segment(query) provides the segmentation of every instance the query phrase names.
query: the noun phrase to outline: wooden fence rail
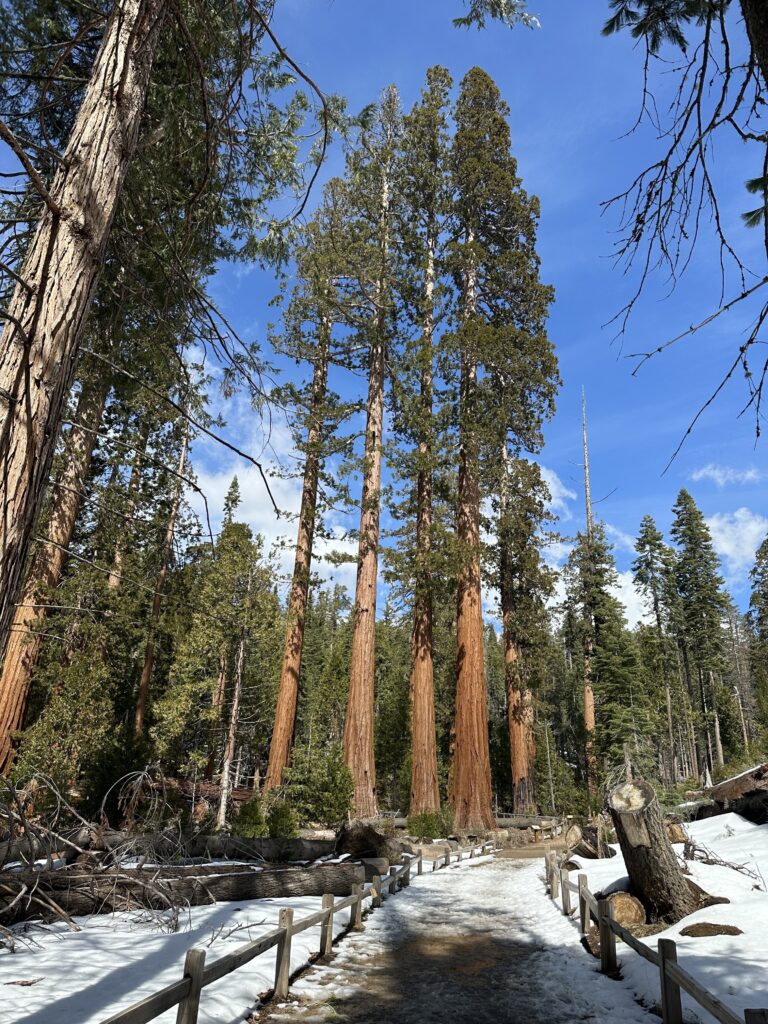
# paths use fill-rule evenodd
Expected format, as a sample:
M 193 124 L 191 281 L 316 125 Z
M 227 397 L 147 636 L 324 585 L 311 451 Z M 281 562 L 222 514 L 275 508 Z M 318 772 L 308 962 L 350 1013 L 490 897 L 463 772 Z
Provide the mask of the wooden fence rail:
M 423 870 L 423 855 L 414 856 L 406 855 L 404 864 L 391 867 L 385 886 L 379 874 L 367 885 L 356 885 L 351 895 L 338 900 L 329 894 L 322 897 L 322 910 L 297 921 L 293 920 L 293 908 L 280 909 L 279 927 L 219 958 L 206 966 L 205 950 L 192 948 L 187 951 L 182 978 L 105 1020 L 101 1024 L 146 1024 L 177 1005 L 177 1024 L 197 1024 L 202 989 L 245 965 L 268 950 L 277 947 L 277 953 L 273 996 L 285 1000 L 289 991 L 291 942 L 293 936 L 313 927 L 320 927 L 319 955 L 326 956 L 332 952 L 334 916 L 348 908 L 350 912 L 347 930 L 362 931 L 363 903 L 371 900 L 371 909 L 381 906 L 385 894 L 391 896 L 409 885 L 413 868 L 419 876 Z M 460 862 L 466 850 L 446 847 L 443 855 L 433 862 L 433 870 L 448 866 L 454 861 Z M 468 850 L 470 858 L 491 851 L 494 843 L 488 842 Z
M 581 934 L 587 934 L 593 919 L 597 924 L 600 942 L 601 973 L 615 975 L 618 968 L 616 942 L 617 936 L 642 957 L 659 969 L 662 1015 L 663 1024 L 683 1024 L 681 989 L 689 995 L 721 1024 L 768 1024 L 768 1009 L 746 1009 L 742 1018 L 709 992 L 677 962 L 677 945 L 672 939 L 658 939 L 657 951 L 638 939 L 629 931 L 613 919 L 611 903 L 607 900 L 597 900 L 589 890 L 586 873 L 579 873 L 577 884 L 570 882 L 570 871 L 561 865 L 556 853 L 552 852 L 546 856 L 546 882 L 553 900 L 560 899 L 563 914 L 570 915 L 574 908 L 571 902 L 571 893 L 577 897 Z

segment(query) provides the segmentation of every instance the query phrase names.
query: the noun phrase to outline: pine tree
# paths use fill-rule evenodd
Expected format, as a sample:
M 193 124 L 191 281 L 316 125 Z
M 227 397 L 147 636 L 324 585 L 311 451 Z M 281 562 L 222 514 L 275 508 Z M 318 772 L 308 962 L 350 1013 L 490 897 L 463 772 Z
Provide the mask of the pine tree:
M 750 629 L 749 657 L 759 724 L 762 730 L 768 729 L 768 537 L 759 546 L 756 554 L 755 563 L 750 573 L 752 588 L 748 618 Z
M 457 666 L 455 740 L 450 798 L 458 827 L 491 827 L 493 823 L 484 666 L 480 555 L 480 516 L 483 462 L 497 467 L 503 446 L 511 433 L 515 444 L 535 451 L 540 444 L 540 421 L 551 409 L 557 382 L 556 362 L 544 330 L 551 290 L 539 282 L 535 240 L 538 203 L 523 191 L 510 150 L 508 110 L 491 78 L 477 67 L 464 76 L 455 112 L 456 129 L 452 153 L 453 223 L 451 270 L 459 286 L 455 330 L 447 342 L 455 355 L 459 377 L 457 537 L 459 560 L 457 604 Z
M 506 458 L 504 462 L 496 533 L 498 585 L 502 615 L 505 669 L 505 686 L 511 769 L 512 808 L 515 814 L 535 813 L 535 735 L 533 717 L 533 689 L 541 675 L 541 657 L 548 644 L 549 621 L 545 603 L 553 592 L 554 575 L 543 563 L 540 549 L 545 540 L 542 529 L 553 519 L 547 508 L 549 494 L 536 464 L 525 460 Z
M 720 567 L 704 517 L 687 491 L 682 488 L 673 507 L 675 518 L 671 528 L 671 535 L 679 549 L 675 572 L 680 602 L 679 614 L 684 646 L 684 663 L 692 705 L 698 706 L 698 766 L 700 772 L 724 763 L 718 695 L 724 665 L 723 620 L 728 602 L 723 590 L 724 581 L 719 572 Z

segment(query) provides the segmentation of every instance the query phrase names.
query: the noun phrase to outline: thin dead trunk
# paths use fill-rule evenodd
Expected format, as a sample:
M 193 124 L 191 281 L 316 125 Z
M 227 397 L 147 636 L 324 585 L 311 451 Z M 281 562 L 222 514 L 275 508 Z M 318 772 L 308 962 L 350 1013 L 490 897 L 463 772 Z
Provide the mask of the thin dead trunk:
M 220 797 L 216 823 L 217 830 L 221 830 L 225 827 L 228 806 L 231 789 L 231 770 L 235 756 L 241 697 L 246 638 L 246 631 L 243 626 L 239 642 L 236 662 L 232 702 L 220 781 Z
M 433 636 L 433 586 L 431 562 L 433 480 L 432 471 L 433 446 L 432 441 L 433 422 L 434 240 L 430 239 L 427 261 L 425 285 L 425 316 L 422 333 L 419 426 L 420 434 L 416 521 L 416 578 L 411 645 L 411 668 L 410 681 L 412 756 L 410 814 L 438 812 L 440 805 L 437 765 L 434 695 Z
M 218 733 L 225 696 L 228 665 L 226 651 L 221 651 L 219 655 L 219 669 L 216 686 L 213 694 L 212 717 L 209 733 L 208 757 L 204 774 L 204 778 L 208 780 L 212 779 L 214 774 Z
M 0 648 L 4 653 L 35 524 L 40 513 L 67 394 L 73 381 L 80 342 L 103 261 L 112 221 L 129 163 L 134 153 L 166 0 L 121 0 L 114 5 L 66 151 L 45 200 L 42 213 L 5 316 L 6 324 L 0 343 L 0 393 L 7 409 L 0 437 L 0 506 Z
M 95 441 L 95 434 L 102 417 L 108 389 L 106 381 L 100 380 L 95 383 L 85 382 L 79 398 L 73 426 L 67 438 L 64 466 L 57 476 L 53 486 L 51 515 L 46 528 L 50 544 L 40 543 L 33 554 L 19 604 L 16 609 L 6 649 L 0 681 L 0 773 L 7 774 L 13 759 L 12 734 L 23 727 L 32 679 L 42 645 L 47 603 L 55 602 L 55 597 L 50 596 L 59 583 L 83 498 Z
M 768 89 L 768 8 L 763 0 L 741 0 L 741 8 L 749 40 L 763 79 L 764 86 Z
M 273 731 L 269 751 L 269 759 L 264 785 L 264 793 L 281 785 L 284 771 L 288 763 L 295 730 L 299 687 L 316 515 L 318 481 L 321 459 L 323 412 L 327 386 L 330 336 L 329 326 L 322 322 L 319 347 L 314 369 L 309 427 L 307 436 L 305 468 L 292 584 L 288 604 L 288 620 Z
M 584 710 L 583 714 L 585 737 L 585 769 L 587 788 L 590 799 L 596 795 L 597 762 L 594 739 L 596 723 L 592 665 L 594 642 L 593 634 L 594 626 L 594 613 L 588 602 L 585 608 L 585 625 L 583 675 L 583 698 Z M 592 558 L 591 547 L 594 535 L 589 460 L 585 395 L 582 391 L 582 423 L 587 540 L 589 547 L 589 557 Z
M 451 803 L 456 828 L 494 828 L 492 800 L 485 669 L 480 556 L 480 503 L 478 443 L 472 422 L 477 381 L 477 366 L 465 349 L 462 353 L 460 391 L 460 439 L 458 487 L 457 537 L 461 562 L 457 580 L 457 667 L 453 754 L 451 784 Z M 471 266 L 466 276 L 464 300 L 464 317 L 468 322 L 476 313 L 476 272 Z
M 185 426 L 177 467 L 177 482 L 167 522 L 162 551 L 160 569 L 156 579 L 148 629 L 148 635 L 143 666 L 138 688 L 134 722 L 134 733 L 138 738 L 143 734 L 150 693 L 155 651 L 155 632 L 160 615 L 164 591 L 172 549 L 174 532 L 183 490 L 181 478 L 184 472 L 188 441 L 188 430 Z

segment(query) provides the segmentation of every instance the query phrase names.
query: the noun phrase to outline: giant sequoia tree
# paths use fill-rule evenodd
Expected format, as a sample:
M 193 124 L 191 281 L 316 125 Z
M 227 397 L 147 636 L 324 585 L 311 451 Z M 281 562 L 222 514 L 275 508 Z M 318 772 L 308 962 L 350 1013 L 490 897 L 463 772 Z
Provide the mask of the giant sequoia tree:
M 493 825 L 487 717 L 480 554 L 480 517 L 484 475 L 488 466 L 498 466 L 502 447 L 510 436 L 514 444 L 534 451 L 539 447 L 541 418 L 550 413 L 557 384 L 556 361 L 544 328 L 552 290 L 540 283 L 535 245 L 538 202 L 523 190 L 510 149 L 508 110 L 495 84 L 485 72 L 475 67 L 464 78 L 455 111 L 456 128 L 452 153 L 453 223 L 451 266 L 458 288 L 455 329 L 447 342 L 455 354 L 459 383 L 457 415 L 458 451 L 457 538 L 459 562 L 457 600 L 457 670 L 455 732 L 450 801 L 459 827 Z

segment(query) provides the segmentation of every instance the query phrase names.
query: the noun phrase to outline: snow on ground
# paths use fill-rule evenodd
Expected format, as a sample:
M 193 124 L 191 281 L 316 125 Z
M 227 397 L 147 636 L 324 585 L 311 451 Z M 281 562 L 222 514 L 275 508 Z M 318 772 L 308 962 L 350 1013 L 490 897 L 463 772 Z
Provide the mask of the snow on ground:
M 263 1023 L 348 1021 L 352 1024 L 393 1024 L 410 1019 L 425 1024 L 443 1024 L 447 1020 L 471 1021 L 475 1024 L 572 1024 L 581 1020 L 599 1024 L 650 1024 L 655 1019 L 636 1003 L 627 986 L 599 975 L 597 962 L 584 951 L 573 923 L 564 917 L 544 892 L 542 861 L 502 859 L 468 862 L 414 878 L 410 887 L 365 920 L 365 933 L 346 938 L 330 966 L 317 966 L 291 987 L 291 1000 L 258 1016 Z
M 182 914 L 176 933 L 163 932 L 145 915 L 123 913 L 74 919 L 81 930 L 73 933 L 64 923 L 32 928 L 18 937 L 17 953 L 0 952 L 0 1021 L 4 1024 L 95 1024 L 182 977 L 185 952 L 191 946 L 205 947 L 208 963 L 277 927 L 280 907 L 293 907 L 296 921 L 321 909 L 321 898 L 302 898 L 221 903 L 193 908 Z M 273 987 L 276 951 L 272 949 L 202 991 L 199 1024 L 232 1024 L 243 1019 L 257 1001 L 257 995 Z M 299 969 L 319 947 L 319 926 L 295 936 L 292 943 L 291 970 Z M 334 934 L 340 933 L 350 918 L 347 910 L 335 916 Z M 156 1019 L 167 1024 L 176 1021 L 175 1008 Z
M 759 826 L 731 813 L 684 825 L 689 837 L 724 862 L 742 867 L 746 873 L 718 865 L 708 865 L 698 861 L 688 862 L 692 879 L 710 895 L 727 897 L 731 903 L 704 908 L 687 917 L 678 924 L 644 941 L 655 950 L 658 937 L 676 940 L 680 965 L 737 1014 L 748 1008 L 768 1008 L 768 885 L 768 825 Z M 622 973 L 637 995 L 651 1003 L 659 1000 L 658 970 L 620 942 L 617 947 Z M 628 882 L 623 858 L 619 852 L 616 857 L 595 861 L 573 858 L 588 877 L 590 891 L 595 892 L 625 888 Z M 695 922 L 736 925 L 744 934 L 733 936 L 689 937 L 679 934 L 683 928 Z M 683 1006 L 707 1024 L 714 1019 L 683 992 Z M 683 845 L 674 847 L 682 855 Z

